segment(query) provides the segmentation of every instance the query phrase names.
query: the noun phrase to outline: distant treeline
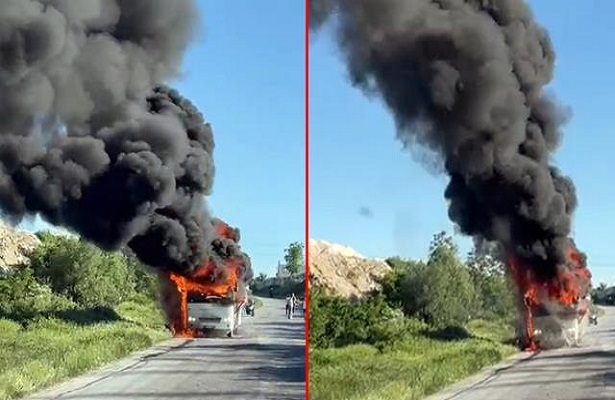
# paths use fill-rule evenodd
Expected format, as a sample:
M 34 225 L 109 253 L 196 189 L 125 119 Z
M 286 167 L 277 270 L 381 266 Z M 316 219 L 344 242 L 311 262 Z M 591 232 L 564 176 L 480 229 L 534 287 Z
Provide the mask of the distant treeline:
M 615 286 L 608 286 L 604 283 L 600 283 L 597 287 L 593 288 L 592 293 L 592 299 L 595 304 L 604 305 L 615 305 Z
M 253 294 L 264 297 L 284 298 L 294 293 L 298 298 L 303 298 L 305 294 L 305 274 L 300 274 L 286 278 L 280 279 L 273 277 L 268 277 L 262 273 L 250 282 L 250 287 Z

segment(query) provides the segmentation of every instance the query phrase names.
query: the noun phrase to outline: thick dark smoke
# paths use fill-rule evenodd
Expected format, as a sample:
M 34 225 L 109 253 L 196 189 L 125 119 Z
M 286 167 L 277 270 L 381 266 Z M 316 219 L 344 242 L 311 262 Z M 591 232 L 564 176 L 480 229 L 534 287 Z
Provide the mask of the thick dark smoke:
M 331 15 L 337 16 L 338 28 L 337 37 L 345 58 L 352 83 L 370 95 L 379 95 L 394 115 L 398 129 L 398 138 L 406 145 L 419 144 L 432 150 L 441 160 L 450 180 L 444 196 L 449 200 L 449 215 L 463 233 L 499 243 L 534 268 L 540 278 L 555 277 L 556 265 L 564 261 L 573 212 L 577 204 L 574 184 L 550 165 L 550 157 L 558 146 L 566 116 L 553 100 L 544 94 L 543 89 L 552 79 L 555 54 L 547 33 L 535 22 L 528 6 L 521 0 L 325 0 L 311 2 L 311 29 L 319 28 Z
M 212 240 L 211 245 L 212 252 L 211 257 L 215 260 L 217 265 L 223 265 L 227 262 L 233 260 L 238 260 L 244 269 L 241 275 L 243 281 L 247 282 L 253 278 L 253 271 L 251 267 L 251 260 L 249 256 L 241 250 L 239 243 L 241 239 L 240 229 L 228 226 L 228 230 L 232 233 L 228 238 L 223 235 L 219 235 Z M 213 220 L 214 225 L 221 224 L 227 225 L 224 222 L 218 219 Z
M 53 224 L 65 226 L 105 249 L 131 248 L 145 264 L 186 274 L 212 254 L 211 243 L 215 235 L 212 219 L 205 212 L 204 196 L 210 194 L 214 176 L 212 131 L 193 104 L 162 84 L 177 76 L 184 52 L 190 43 L 196 24 L 196 8 L 192 0 L 1 0 L 0 5 L 0 187 L 0 206 L 6 217 L 17 223 L 25 217 L 38 213 Z

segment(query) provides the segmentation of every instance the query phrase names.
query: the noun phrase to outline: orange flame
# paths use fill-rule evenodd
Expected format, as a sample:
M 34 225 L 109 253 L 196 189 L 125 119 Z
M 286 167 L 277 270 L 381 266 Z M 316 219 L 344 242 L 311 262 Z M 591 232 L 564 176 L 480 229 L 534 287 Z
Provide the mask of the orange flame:
M 214 224 L 218 236 L 238 242 L 239 241 L 236 232 L 227 224 L 220 220 L 216 220 Z
M 188 318 L 188 296 L 195 296 L 204 299 L 212 297 L 233 300 L 237 305 L 245 300 L 245 295 L 238 293 L 238 286 L 240 274 L 243 267 L 241 260 L 231 259 L 225 260 L 223 268 L 219 268 L 217 264 L 213 261 L 206 262 L 189 276 L 184 276 L 174 273 L 168 275 L 169 280 L 177 292 L 179 307 L 179 313 L 173 320 L 170 327 L 174 337 L 193 338 L 199 334 L 189 327 Z M 216 220 L 215 225 L 218 236 L 236 241 L 238 240 L 236 232 L 220 220 Z
M 173 273 L 169 275 L 170 281 L 174 284 L 179 300 L 179 313 L 176 319 L 172 323 L 171 329 L 175 337 L 196 337 L 198 333 L 189 328 L 188 319 L 188 296 L 197 296 L 204 299 L 213 297 L 233 300 L 237 304 L 245 300 L 245 296 L 237 294 L 238 288 L 238 282 L 241 265 L 237 260 L 231 260 L 226 262 L 222 274 L 216 274 L 216 266 L 213 261 L 209 262 L 190 276 L 183 276 Z
M 189 328 L 188 323 L 187 301 L 188 291 L 185 277 L 172 273 L 169 276 L 170 281 L 174 284 L 178 295 L 179 305 L 179 314 L 172 322 L 171 327 L 170 327 L 174 337 L 178 337 L 191 338 L 196 336 L 194 332 Z
M 535 340 L 533 312 L 541 305 L 541 293 L 546 294 L 547 298 L 557 302 L 565 307 L 575 306 L 580 302 L 582 295 L 588 288 L 591 277 L 591 273 L 584 265 L 581 254 L 573 248 L 569 248 L 566 255 L 568 262 L 572 268 L 567 268 L 563 266 L 558 266 L 556 278 L 546 282 L 538 281 L 530 269 L 523 266 L 516 257 L 511 256 L 508 264 L 515 282 L 522 294 L 526 308 L 525 315 L 525 322 L 528 344 L 526 350 L 531 351 L 538 351 L 539 347 Z M 583 315 L 587 311 L 585 306 L 579 311 L 579 315 Z
M 526 350 L 531 351 L 535 351 L 539 349 L 534 339 L 534 327 L 532 311 L 539 303 L 537 288 L 535 284 L 532 281 L 529 271 L 522 268 L 515 257 L 511 256 L 508 264 L 515 282 L 523 295 L 524 303 L 526 308 L 525 313 L 525 318 L 526 336 L 528 340 L 528 344 Z

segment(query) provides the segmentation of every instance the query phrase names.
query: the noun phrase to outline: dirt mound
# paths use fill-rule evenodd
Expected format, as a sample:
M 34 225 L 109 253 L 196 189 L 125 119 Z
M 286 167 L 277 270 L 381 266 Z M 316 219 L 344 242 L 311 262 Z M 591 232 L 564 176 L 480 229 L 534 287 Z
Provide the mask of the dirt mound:
M 310 283 L 311 287 L 325 288 L 339 295 L 347 297 L 355 296 L 359 297 L 370 291 L 379 288 L 377 280 L 391 269 L 385 261 L 366 258 L 351 248 L 315 239 L 309 239 L 309 261 Z
M 19 231 L 0 221 L 0 271 L 10 269 L 10 268 L 28 261 L 27 255 L 38 245 L 42 242 L 33 234 L 27 232 Z

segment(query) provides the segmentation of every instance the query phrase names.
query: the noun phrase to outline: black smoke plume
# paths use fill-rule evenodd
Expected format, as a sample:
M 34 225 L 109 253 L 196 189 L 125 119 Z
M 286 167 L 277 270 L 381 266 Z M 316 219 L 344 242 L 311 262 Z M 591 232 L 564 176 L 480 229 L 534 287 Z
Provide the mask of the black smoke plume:
M 577 201 L 573 183 L 550 164 L 550 158 L 559 143 L 566 114 L 542 90 L 552 79 L 555 54 L 548 34 L 535 22 L 528 6 L 521 0 L 358 0 L 319 1 L 311 1 L 311 28 L 316 29 L 325 23 L 328 17 L 336 16 L 337 39 L 344 55 L 352 83 L 370 95 L 380 96 L 393 114 L 398 128 L 398 137 L 405 145 L 418 144 L 432 150 L 440 158 L 450 180 L 444 196 L 449 200 L 449 216 L 465 234 L 499 242 L 521 259 L 531 265 L 541 278 L 553 278 L 556 273 L 556 265 L 564 261 L 572 217 Z
M 37 213 L 53 224 L 66 227 L 103 248 L 113 250 L 128 246 L 147 265 L 184 274 L 192 270 L 213 254 L 211 243 L 216 238 L 212 219 L 206 211 L 204 198 L 211 193 L 214 174 L 212 130 L 195 107 L 176 92 L 164 86 L 164 82 L 177 76 L 182 58 L 195 32 L 197 11 L 192 0 L 3 0 L 0 4 L 0 167 L 0 209 L 14 223 Z

